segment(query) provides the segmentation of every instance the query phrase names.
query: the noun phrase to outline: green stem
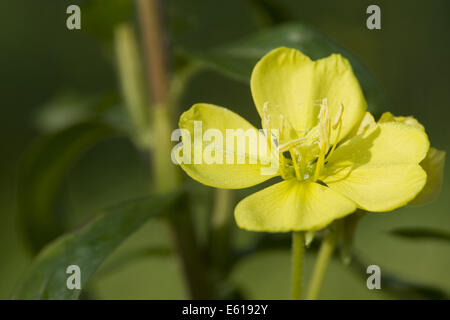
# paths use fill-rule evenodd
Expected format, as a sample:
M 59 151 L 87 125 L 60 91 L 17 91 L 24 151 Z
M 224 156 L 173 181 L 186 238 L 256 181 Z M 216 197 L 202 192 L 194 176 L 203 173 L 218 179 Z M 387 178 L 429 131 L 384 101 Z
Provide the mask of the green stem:
M 328 265 L 333 253 L 337 241 L 338 235 L 336 228 L 338 226 L 334 226 L 334 229 L 330 229 L 326 237 L 322 242 L 313 272 L 312 278 L 308 289 L 307 298 L 309 300 L 314 300 L 318 299 L 325 275 Z
M 230 260 L 231 250 L 230 231 L 232 224 L 232 214 L 233 210 L 232 205 L 232 199 L 233 197 L 232 190 L 226 189 L 216 189 L 215 193 L 214 206 L 211 217 L 211 225 L 209 237 L 210 241 L 210 254 L 213 265 L 223 272 L 229 267 L 228 263 Z
M 186 209 L 189 205 L 187 196 L 183 201 L 180 201 L 180 206 L 172 215 L 170 222 L 170 228 L 182 267 L 185 279 L 190 295 L 191 299 L 210 299 L 215 297 L 212 284 L 210 280 L 210 276 L 203 262 L 204 258 L 197 242 L 197 238 L 191 217 L 190 210 Z
M 305 248 L 305 239 L 304 232 L 293 232 L 292 235 L 292 296 L 292 300 L 301 300 L 302 283 L 303 263 Z
M 126 109 L 135 129 L 134 135 L 137 146 L 141 148 L 148 147 L 149 113 L 147 109 L 148 103 L 144 83 L 144 77 L 142 73 L 141 59 L 135 34 L 133 29 L 127 22 L 116 27 L 115 32 L 115 48 L 122 94 L 125 104 Z
M 170 155 L 172 146 L 170 138 L 173 127 L 170 116 L 171 102 L 169 88 L 168 71 L 166 67 L 166 55 L 164 43 L 164 31 L 160 15 L 160 4 L 158 0 L 137 0 L 137 2 L 145 54 L 150 97 L 153 102 L 154 128 L 153 127 L 154 141 L 151 151 L 153 156 L 152 167 L 154 175 L 152 186 L 158 193 L 170 192 L 180 187 L 181 183 L 177 168 L 171 161 Z M 204 262 L 204 258 L 197 242 L 197 236 L 192 221 L 191 213 L 186 199 L 173 216 L 170 222 L 170 228 L 182 267 L 191 298 L 196 299 L 208 299 L 213 297 L 213 291 Z
M 142 35 L 145 49 L 146 67 L 148 79 L 149 90 L 152 94 L 152 97 L 156 107 L 162 106 L 166 103 L 168 96 L 168 74 L 166 68 L 166 57 L 163 28 L 160 13 L 161 9 L 159 0 L 137 0 L 137 4 Z

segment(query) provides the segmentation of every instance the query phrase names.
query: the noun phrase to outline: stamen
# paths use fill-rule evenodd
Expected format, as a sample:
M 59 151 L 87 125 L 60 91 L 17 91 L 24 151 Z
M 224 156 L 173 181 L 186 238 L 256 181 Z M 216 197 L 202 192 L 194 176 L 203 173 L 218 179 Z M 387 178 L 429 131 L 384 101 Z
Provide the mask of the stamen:
M 295 172 L 296 179 L 300 181 L 312 179 L 314 181 L 318 180 L 327 160 L 333 153 L 336 147 L 342 132 L 342 123 L 344 108 L 341 102 L 334 118 L 331 120 L 327 97 L 320 100 L 320 109 L 317 116 L 318 122 L 315 127 L 294 130 L 288 119 L 277 109 L 268 102 L 264 103 L 263 110 L 263 123 L 266 131 L 272 128 L 278 128 L 277 135 L 269 133 L 267 135 L 268 142 L 272 147 L 275 142 L 275 146 L 280 162 L 280 172 L 283 179 L 290 178 L 293 176 L 292 168 Z M 292 163 L 285 158 L 285 152 L 289 152 Z
M 304 136 L 303 138 L 299 138 L 294 140 L 288 141 L 288 142 L 284 144 L 279 146 L 279 152 L 283 152 L 287 151 L 292 148 L 296 147 L 301 144 L 303 144 L 301 143 L 307 139 Z
M 269 103 L 267 100 L 265 103 L 264 101 L 263 108 L 263 113 L 267 113 L 268 103 Z
M 279 155 L 281 163 L 280 170 L 281 175 L 282 179 L 286 179 L 285 170 L 285 160 L 283 154 L 281 154 Z
M 295 153 L 292 149 L 289 149 L 289 150 L 292 160 L 293 163 L 296 176 L 296 177 L 298 180 L 302 180 L 302 175 L 301 175 L 299 167 L 297 161 Z
M 338 124 L 343 121 L 342 120 L 342 119 L 344 108 L 342 103 L 339 104 L 339 109 L 337 114 L 335 118 L 335 120 L 333 124 L 333 129 L 336 129 Z
M 327 157 L 327 159 L 330 158 L 334 151 L 340 138 L 342 127 L 342 120 L 344 107 L 342 103 L 340 103 L 340 107 L 337 116 L 333 125 L 333 129 L 336 129 L 339 125 L 335 141 L 332 148 Z
M 328 114 L 328 110 L 327 99 L 325 98 L 324 97 L 318 117 L 319 121 L 320 131 L 320 140 L 324 142 L 325 144 L 325 148 L 327 149 L 329 145 L 329 134 L 330 132 L 329 127 L 330 127 L 329 123 Z
M 284 126 L 284 116 L 281 114 L 279 115 L 280 119 L 280 125 L 279 132 L 278 141 L 282 141 L 281 140 L 283 136 Z
M 269 124 L 268 121 L 267 114 L 268 116 L 268 101 L 266 101 L 263 106 L 263 112 L 262 123 L 262 127 L 265 129 L 267 129 Z
M 313 181 L 316 181 L 324 164 L 326 150 L 325 146 L 325 142 L 324 144 L 322 140 L 320 143 L 321 150 L 320 148 L 320 150 L 318 159 L 315 170 L 314 174 Z
M 262 126 L 266 133 L 267 144 L 271 147 L 272 143 L 270 125 L 270 116 L 268 113 L 268 106 L 269 102 L 267 101 L 266 101 L 263 106 L 263 113 Z
M 315 181 L 318 179 L 319 175 L 325 164 L 325 160 L 332 155 L 335 149 L 341 133 L 342 127 L 343 107 L 342 103 L 340 103 L 338 112 L 334 120 L 333 125 L 328 115 L 328 109 L 327 100 L 326 98 L 322 100 L 321 108 L 318 116 L 319 120 L 319 154 L 317 160 L 316 166 L 313 179 Z M 335 142 L 332 147 L 330 151 L 327 156 L 327 152 L 330 147 L 332 130 L 335 130 L 338 129 Z

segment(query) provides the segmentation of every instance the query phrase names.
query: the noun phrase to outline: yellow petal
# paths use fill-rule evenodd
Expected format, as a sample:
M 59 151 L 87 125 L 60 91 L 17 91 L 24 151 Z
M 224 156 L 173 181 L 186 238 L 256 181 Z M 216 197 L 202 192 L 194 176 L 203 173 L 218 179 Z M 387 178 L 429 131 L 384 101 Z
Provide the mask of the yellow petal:
M 427 180 L 425 185 L 421 192 L 417 196 L 410 204 L 416 205 L 423 204 L 433 201 L 437 197 L 440 192 L 442 186 L 443 180 L 445 159 L 446 151 L 441 151 L 431 147 L 428 152 L 424 160 L 420 164 L 425 171 L 427 175 Z
M 379 124 L 368 129 L 361 134 L 356 136 L 337 147 L 327 164 L 328 167 L 335 166 L 341 167 L 346 165 L 353 166 L 359 166 L 367 164 L 375 164 L 379 165 L 386 164 L 417 164 L 423 160 L 429 148 L 429 141 L 425 132 L 417 128 L 401 123 L 393 122 Z
M 175 157 L 188 175 L 194 179 L 206 185 L 219 188 L 232 189 L 243 188 L 255 185 L 267 180 L 277 175 L 278 159 L 272 160 L 270 152 L 262 152 L 269 150 L 260 148 L 260 143 L 267 145 L 267 140 L 263 134 L 244 119 L 237 114 L 225 108 L 208 104 L 196 104 L 180 116 L 179 127 L 189 132 L 189 137 L 183 136 L 183 145 L 179 144 L 174 151 Z M 227 135 L 227 130 L 240 130 L 241 135 L 244 139 L 245 145 L 244 149 L 239 148 L 239 138 L 233 137 L 233 146 L 228 144 Z M 190 141 L 190 156 L 183 158 L 184 154 L 180 150 L 188 147 Z M 277 166 L 274 170 L 269 170 L 271 163 Z M 250 143 L 250 137 L 256 138 L 255 142 Z
M 387 112 L 383 113 L 378 122 L 380 123 L 389 122 L 400 122 L 409 125 L 413 126 L 423 131 L 425 131 L 424 127 L 423 126 L 418 120 L 411 116 L 406 116 L 408 117 L 402 116 L 395 116 L 391 113 L 390 112 Z
M 325 179 L 325 182 L 330 188 L 339 192 L 351 199 L 361 208 L 367 211 L 375 212 L 390 211 L 406 204 L 413 199 L 424 186 L 426 181 L 426 173 L 419 165 L 413 164 L 398 164 L 394 165 L 364 165 L 353 169 L 350 167 L 343 168 L 332 176 Z
M 387 122 L 378 125 L 351 139 L 338 147 L 326 165 L 320 177 L 330 188 L 339 192 L 356 202 L 359 207 L 368 211 L 388 211 L 404 205 L 415 197 L 425 184 L 426 180 L 426 172 L 420 167 L 419 163 L 425 156 L 429 147 L 429 141 L 425 132 L 416 127 L 397 122 Z
M 329 109 L 329 117 L 334 120 L 339 111 L 339 104 L 343 104 L 344 108 L 342 132 L 340 138 L 344 138 L 359 121 L 363 116 L 367 106 L 361 89 L 348 60 L 337 54 L 333 54 L 328 57 L 314 61 L 297 50 L 282 47 L 274 50 L 265 55 L 256 65 L 251 76 L 251 88 L 254 102 L 261 117 L 264 117 L 263 110 L 265 104 L 272 106 L 278 105 L 281 111 L 290 122 L 296 131 L 301 132 L 305 129 L 310 129 L 316 125 L 318 121 L 317 117 L 319 113 L 319 103 L 326 98 Z M 336 132 L 333 132 L 332 143 L 336 140 Z
M 366 112 L 364 116 L 361 120 L 359 124 L 355 126 L 351 132 L 349 133 L 348 138 L 349 139 L 357 135 L 363 134 L 366 130 L 373 128 L 376 124 L 376 123 L 373 116 L 370 112 Z
M 409 203 L 415 205 L 424 204 L 432 201 L 439 195 L 443 180 L 445 157 L 445 152 L 434 148 L 430 148 L 425 158 L 420 164 L 427 174 L 427 181 L 424 187 L 414 200 Z M 399 122 L 413 126 L 425 132 L 423 125 L 411 116 L 403 117 L 405 116 L 395 116 L 389 112 L 385 112 L 380 118 L 379 123 L 388 122 Z
M 296 178 L 278 183 L 249 196 L 241 201 L 235 208 L 235 218 L 239 227 L 251 231 L 280 232 L 307 230 L 317 230 L 323 228 L 335 220 L 353 212 L 356 208 L 354 202 L 334 191 L 324 186 L 317 183 L 305 182 L 299 182 Z

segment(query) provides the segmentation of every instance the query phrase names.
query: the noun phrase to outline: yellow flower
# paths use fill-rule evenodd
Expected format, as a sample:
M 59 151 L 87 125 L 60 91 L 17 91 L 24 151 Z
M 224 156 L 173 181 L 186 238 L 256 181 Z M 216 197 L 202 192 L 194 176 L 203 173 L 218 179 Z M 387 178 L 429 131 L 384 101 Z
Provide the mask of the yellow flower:
M 231 164 L 224 161 L 194 161 L 190 163 L 180 161 L 182 144 L 174 151 L 182 167 L 189 176 L 204 184 L 219 188 L 243 188 L 255 185 L 276 176 L 281 176 L 282 181 L 249 196 L 241 201 L 235 208 L 235 218 L 239 227 L 255 231 L 280 232 L 322 229 L 336 219 L 344 217 L 359 208 L 374 212 L 389 211 L 406 204 L 420 192 L 426 183 L 427 175 L 419 163 L 425 158 L 429 149 L 428 137 L 422 127 L 402 121 L 381 121 L 377 124 L 366 110 L 366 102 L 358 82 L 348 61 L 337 53 L 314 62 L 297 50 L 286 48 L 278 48 L 268 53 L 256 64 L 251 77 L 251 89 L 254 102 L 262 121 L 265 133 L 258 132 L 258 138 L 265 142 L 271 152 L 265 152 L 263 147 L 256 151 L 248 146 L 240 152 L 227 146 L 192 146 L 189 141 L 189 153 L 198 154 L 209 148 L 210 153 L 216 160 L 231 155 L 241 156 L 241 162 Z M 179 122 L 180 129 L 184 129 L 183 144 L 188 143 L 187 139 L 196 135 L 195 124 L 201 122 L 203 132 L 213 128 L 225 135 L 227 129 L 258 130 L 243 118 L 227 109 L 209 104 L 196 104 L 182 115 Z M 277 161 L 278 170 L 269 174 L 262 173 L 269 161 Z M 268 133 L 276 129 L 274 134 Z

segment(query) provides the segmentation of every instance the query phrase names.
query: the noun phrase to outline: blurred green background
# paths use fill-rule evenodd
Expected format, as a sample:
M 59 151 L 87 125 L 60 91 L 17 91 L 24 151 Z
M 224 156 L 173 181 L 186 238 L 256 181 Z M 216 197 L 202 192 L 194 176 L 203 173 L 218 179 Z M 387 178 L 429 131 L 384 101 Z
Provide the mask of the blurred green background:
M 426 128 L 433 146 L 449 152 L 450 130 L 448 123 L 450 115 L 450 45 L 448 39 L 450 28 L 450 2 L 445 0 L 421 1 L 375 1 L 381 8 L 382 30 L 371 31 L 366 28 L 366 8 L 374 1 L 315 1 L 285 0 L 273 1 L 239 0 L 218 1 L 202 0 L 168 0 L 166 4 L 166 22 L 169 27 L 169 42 L 171 47 L 182 46 L 201 51 L 251 34 L 270 24 L 289 21 L 300 21 L 313 26 L 335 42 L 353 52 L 368 68 L 385 89 L 391 103 L 386 109 L 398 115 L 414 115 Z M 111 39 L 115 22 L 136 18 L 134 10 L 117 10 L 119 1 L 85 0 L 0 0 L 0 47 L 1 92 L 0 143 L 0 298 L 6 299 L 32 259 L 21 237 L 16 214 L 17 205 L 15 196 L 19 162 L 25 149 L 41 132 L 39 125 L 39 110 L 61 92 L 71 92 L 81 97 L 89 97 L 106 93 L 118 93 L 119 88 Z M 450 231 L 450 175 L 447 171 L 441 195 L 434 203 L 421 207 L 406 207 L 391 213 L 370 214 L 363 219 L 356 233 L 355 248 L 367 264 L 378 264 L 383 272 L 395 273 L 404 279 L 433 286 L 450 294 L 450 244 L 432 240 L 412 241 L 394 237 L 387 232 L 397 227 L 413 226 L 432 227 Z M 95 214 L 97 210 L 125 199 L 145 194 L 152 174 L 147 172 L 148 160 L 140 155 L 129 141 L 123 138 L 115 138 L 102 143 L 87 153 L 71 172 L 65 183 L 65 198 L 70 209 L 69 227 L 74 227 Z M 162 223 L 150 222 L 122 246 L 107 262 L 91 283 L 90 293 L 94 298 L 147 299 L 185 298 L 186 292 L 176 258 L 170 256 L 142 258 L 115 269 L 111 268 L 115 260 L 130 251 L 156 245 L 171 246 L 166 228 Z M 232 278 L 250 298 L 281 299 L 289 297 L 290 256 L 288 250 L 276 250 L 253 256 L 238 265 Z M 186 94 L 182 98 L 184 110 L 196 102 L 207 102 L 226 106 L 257 123 L 257 115 L 253 107 L 249 87 L 211 71 L 198 73 L 189 83 Z M 369 291 L 366 287 L 364 274 L 358 276 L 336 261 L 331 263 L 321 298 L 364 299 L 396 298 L 383 290 Z M 79 4 L 82 12 L 82 31 L 69 31 L 66 27 L 66 7 L 71 4 Z M 203 223 L 201 203 L 209 201 L 213 191 L 190 180 L 197 193 L 199 225 Z M 237 244 L 241 245 L 251 240 L 252 234 L 233 228 Z M 307 254 L 305 279 L 309 278 L 314 256 Z M 251 191 L 235 192 L 236 202 Z

